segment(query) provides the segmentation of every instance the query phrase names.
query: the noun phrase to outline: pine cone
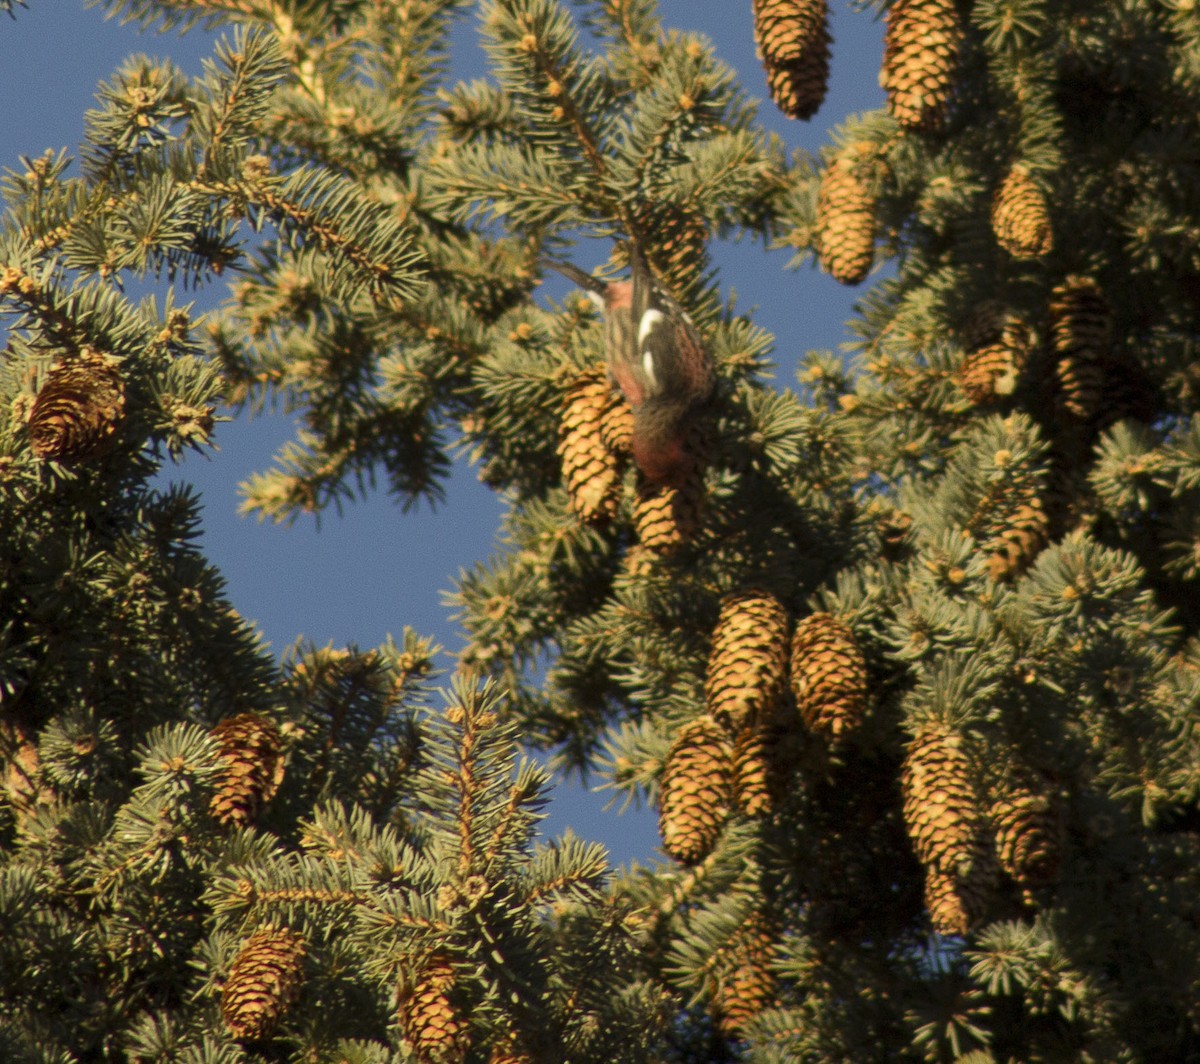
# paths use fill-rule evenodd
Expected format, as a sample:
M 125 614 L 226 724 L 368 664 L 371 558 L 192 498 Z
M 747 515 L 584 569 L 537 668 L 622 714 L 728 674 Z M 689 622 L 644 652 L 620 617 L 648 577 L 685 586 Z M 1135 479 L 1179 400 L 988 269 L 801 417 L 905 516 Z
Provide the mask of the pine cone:
M 603 370 L 589 369 L 580 375 L 567 393 L 561 425 L 559 451 L 562 460 L 563 480 L 567 488 L 573 508 L 581 520 L 588 522 L 604 521 L 614 516 L 618 508 L 621 473 L 620 462 L 612 451 L 605 446 L 602 429 L 608 410 L 624 401 L 612 389 Z
M 1010 396 L 1016 388 L 1020 367 L 1014 359 L 1014 352 L 1004 345 L 998 343 L 985 346 L 969 354 L 964 360 L 957 374 L 957 382 L 962 392 L 973 405 L 984 406 Z
M 885 46 L 880 83 L 887 93 L 889 113 L 903 126 L 911 130 L 932 131 L 940 129 L 946 116 L 962 40 L 962 32 L 953 0 L 896 0 L 888 10 L 885 34 Z
M 867 690 L 865 660 L 850 629 L 834 616 L 826 613 L 815 613 L 797 624 L 793 637 L 791 652 L 791 684 L 801 716 L 812 731 L 823 733 L 836 740 L 856 727 L 866 711 Z
M 706 679 L 706 700 L 710 714 L 736 731 L 756 723 L 767 724 L 775 716 L 785 691 L 787 663 L 789 618 L 786 609 L 771 593 L 758 590 L 747 590 L 726 595 L 722 601 L 719 619 L 713 634 Z
M 1050 306 L 1054 350 L 1058 356 L 1057 372 L 1065 407 L 1069 413 L 1082 420 L 1089 420 L 1100 411 L 1105 381 L 1104 364 L 1110 355 L 1112 339 L 1112 317 L 1108 304 L 1096 282 L 1088 277 L 1072 276 L 1053 290 Z
M 468 1047 L 467 1026 L 451 998 L 455 982 L 455 971 L 448 958 L 440 954 L 433 954 L 424 961 L 412 985 L 401 992 L 399 1003 L 399 1020 L 404 1036 L 411 1045 L 418 1060 L 430 1064 L 458 1064 L 465 1059 Z
M 909 746 L 902 772 L 905 821 L 917 855 L 929 873 L 937 873 L 932 881 L 942 891 L 949 876 L 956 894 L 969 887 L 966 910 L 977 912 L 980 907 L 976 902 L 990 885 L 994 864 L 985 831 L 980 801 L 970 763 L 959 735 L 931 724 L 923 729 Z
M 631 454 L 634 419 L 632 410 L 619 394 L 614 392 L 611 401 L 607 403 L 601 416 L 599 428 L 601 439 L 605 448 L 619 459 L 627 457 Z
M 773 766 L 770 747 L 765 732 L 759 728 L 746 727 L 740 730 L 734 738 L 732 754 L 733 758 L 733 781 L 736 804 L 745 816 L 755 818 L 770 815 L 774 807 Z
M 858 172 L 866 164 L 867 150 L 853 149 L 833 160 L 822 174 L 818 191 L 815 249 L 822 266 L 835 280 L 846 285 L 856 285 L 866 278 L 873 262 L 876 227 L 875 198 L 868 182 Z
M 769 922 L 761 913 L 755 912 L 736 932 L 728 947 L 713 1005 L 719 1027 L 726 1037 L 739 1038 L 748 1022 L 774 1003 L 777 985 L 777 977 L 772 967 L 775 953 L 775 937 Z
M 705 499 L 703 475 L 697 464 L 690 469 L 680 485 L 663 485 L 650 489 L 640 488 L 633 510 L 633 520 L 641 545 L 659 555 L 671 554 L 679 549 L 694 536 L 701 523 Z
M 1025 570 L 1036 558 L 1048 541 L 1049 523 L 1041 501 L 1031 492 L 1027 492 L 1027 500 L 1019 505 L 1008 520 L 1005 527 L 998 532 L 991 542 L 992 553 L 988 563 L 988 571 L 992 579 L 998 581 L 1007 580 Z
M 1029 359 L 1033 345 L 1033 335 L 1027 324 L 996 301 L 987 301 L 978 308 L 961 330 L 967 354 L 957 373 L 957 383 L 968 400 L 975 405 L 984 406 L 1012 395 Z
M 993 879 L 984 869 L 982 875 L 968 876 L 965 881 L 953 872 L 927 868 L 925 874 L 924 898 L 934 932 L 943 935 L 965 935 L 981 919 L 992 893 Z
M 303 975 L 303 960 L 306 953 L 305 939 L 299 934 L 286 929 L 265 928 L 256 932 L 244 942 L 233 963 L 222 992 L 221 1007 L 224 1022 L 231 1035 L 237 1040 L 259 1040 L 271 1037 L 285 1013 L 298 996 Z
M 996 852 L 1001 868 L 1020 886 L 1029 890 L 1051 885 L 1058 877 L 1065 834 L 1061 808 L 1047 787 L 1025 781 L 998 798 L 992 805 L 991 815 L 996 837 Z
M 248 712 L 225 720 L 213 728 L 211 734 L 218 744 L 221 770 L 210 806 L 211 813 L 218 822 L 227 826 L 244 826 L 252 822 L 263 805 L 274 796 L 284 777 L 284 760 L 281 753 L 282 737 L 273 720 Z
M 731 750 L 724 731 L 710 716 L 702 716 L 689 723 L 679 732 L 668 753 L 660 784 L 659 809 L 660 830 L 666 852 L 684 864 L 695 864 L 711 853 L 727 815 L 731 797 Z
M 80 356 L 55 363 L 30 408 L 28 428 L 32 450 L 39 459 L 66 463 L 82 461 L 99 454 L 112 440 L 125 414 L 124 384 L 118 371 L 119 359 L 84 348 Z
M 826 94 L 829 70 L 831 38 L 826 0 L 754 0 L 755 41 L 764 65 L 772 98 L 783 113 L 791 118 L 808 119 L 817 112 Z
M 1045 197 L 1024 166 L 1018 164 L 1013 167 L 998 189 L 993 202 L 992 215 L 992 227 L 1000 245 L 1015 258 L 1035 258 L 1048 254 L 1053 248 L 1053 236 Z
M 704 272 L 709 236 L 709 227 L 703 216 L 696 211 L 679 205 L 660 201 L 644 205 L 636 213 L 636 219 L 642 229 L 651 239 L 646 253 L 654 273 L 672 293 L 680 294 L 688 291 Z

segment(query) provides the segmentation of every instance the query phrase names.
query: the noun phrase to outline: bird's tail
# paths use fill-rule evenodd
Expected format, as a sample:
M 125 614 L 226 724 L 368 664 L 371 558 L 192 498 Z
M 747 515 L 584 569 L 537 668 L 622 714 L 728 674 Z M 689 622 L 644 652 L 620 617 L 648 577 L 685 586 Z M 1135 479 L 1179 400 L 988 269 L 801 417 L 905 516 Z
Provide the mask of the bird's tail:
M 543 257 L 540 261 L 543 266 L 551 269 L 563 275 L 576 284 L 588 291 L 602 295 L 607 287 L 605 283 L 571 263 Z

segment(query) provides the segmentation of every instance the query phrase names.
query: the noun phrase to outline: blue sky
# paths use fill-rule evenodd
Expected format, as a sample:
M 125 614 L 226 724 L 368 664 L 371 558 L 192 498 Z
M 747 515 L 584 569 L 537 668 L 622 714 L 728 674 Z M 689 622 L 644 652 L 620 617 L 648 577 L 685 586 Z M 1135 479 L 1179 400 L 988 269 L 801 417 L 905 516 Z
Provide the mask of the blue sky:
M 458 571 L 492 552 L 500 505 L 463 462 L 456 469 L 445 506 L 404 514 L 381 493 L 313 523 L 277 526 L 237 517 L 238 484 L 253 472 L 269 467 L 274 450 L 291 434 L 286 418 L 267 414 L 218 426 L 218 452 L 208 459 L 193 455 L 165 476 L 194 483 L 204 499 L 204 551 L 225 576 L 234 606 L 259 626 L 277 654 L 302 635 L 318 644 L 373 646 L 409 625 L 453 650 L 461 644 L 441 598 Z M 201 31 L 165 37 L 107 20 L 77 0 L 28 0 L 30 7 L 0 21 L 0 166 L 16 168 L 19 155 L 39 156 L 47 147 L 75 149 L 82 138 L 84 112 L 92 105 L 95 88 L 132 52 L 171 57 L 189 74 L 198 74 L 212 43 Z M 817 150 L 830 128 L 850 114 L 882 105 L 877 79 L 883 30 L 868 12 L 855 11 L 843 0 L 832 0 L 833 59 L 829 93 L 819 114 L 810 122 L 788 121 L 767 100 L 763 74 L 754 52 L 750 0 L 663 0 L 660 6 L 666 26 L 700 31 L 712 40 L 722 58 L 738 70 L 746 93 L 763 100 L 760 117 L 791 146 Z M 810 348 L 836 348 L 845 338 L 844 326 L 859 290 L 846 290 L 816 270 L 785 273 L 788 252 L 765 253 L 760 245 L 746 242 L 713 247 L 723 289 L 738 292 L 738 306 L 775 334 L 778 384 L 792 385 L 797 357 Z M 650 857 L 658 846 L 654 818 L 646 811 L 602 812 L 607 798 L 569 784 L 558 789 L 546 827 L 553 834 L 570 825 L 577 834 L 606 843 L 615 862 Z M 465 77 L 480 76 L 484 67 L 470 18 L 455 38 L 455 70 Z M 200 301 L 219 299 L 221 288 L 215 285 Z

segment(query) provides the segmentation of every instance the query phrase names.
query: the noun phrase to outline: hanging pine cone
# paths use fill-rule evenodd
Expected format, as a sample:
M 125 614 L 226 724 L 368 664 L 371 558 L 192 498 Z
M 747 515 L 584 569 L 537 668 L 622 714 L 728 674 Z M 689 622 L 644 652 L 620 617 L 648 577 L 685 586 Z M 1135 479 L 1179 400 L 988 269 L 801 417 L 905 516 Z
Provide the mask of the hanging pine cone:
M 762 913 L 756 911 L 737 929 L 720 966 L 719 984 L 712 1003 L 719 1027 L 726 1037 L 739 1038 L 748 1022 L 774 1003 L 777 985 L 777 977 L 772 966 L 775 954 L 775 937 L 769 922 Z
M 221 1009 L 225 1024 L 232 1037 L 239 1040 L 259 1040 L 271 1037 L 285 1013 L 298 997 L 301 985 L 306 944 L 302 935 L 287 929 L 265 928 L 254 933 L 242 946 L 232 965 L 222 992 Z
M 783 605 L 769 592 L 754 589 L 731 593 L 723 598 L 719 618 L 713 634 L 706 678 L 706 699 L 710 714 L 736 731 L 755 723 L 766 724 L 774 717 L 785 690 L 787 662 L 789 617 Z
M 723 728 L 709 716 L 701 716 L 680 730 L 668 753 L 660 783 L 659 808 L 660 830 L 665 851 L 683 864 L 695 864 L 711 853 L 727 815 L 731 797 L 731 749 Z
M 644 487 L 640 489 L 633 509 L 633 520 L 641 545 L 659 555 L 671 554 L 679 549 L 694 536 L 702 520 L 705 497 L 702 472 L 698 466 L 692 466 L 679 485 L 663 485 L 648 489 Z
M 994 198 L 991 218 L 993 230 L 1000 245 L 1015 258 L 1035 258 L 1048 254 L 1053 248 L 1053 237 L 1046 200 L 1041 190 L 1033 181 L 1027 168 L 1017 163 L 1010 171 L 998 189 Z
M 934 932 L 943 935 L 966 935 L 985 912 L 994 890 L 993 866 L 989 864 L 971 870 L 964 878 L 953 872 L 930 867 L 925 870 L 924 900 Z
M 66 463 L 82 461 L 99 454 L 112 440 L 125 414 L 124 384 L 118 371 L 119 359 L 86 348 L 79 356 L 55 363 L 30 408 L 28 426 L 31 448 L 39 459 Z
M 773 767 L 771 753 L 766 733 L 761 728 L 747 727 L 740 730 L 734 738 L 732 751 L 733 761 L 733 787 L 736 805 L 745 816 L 755 818 L 769 815 L 774 807 Z
M 865 146 L 852 148 L 832 161 L 821 176 L 818 192 L 815 249 L 822 267 L 838 282 L 847 285 L 856 285 L 865 279 L 872 265 L 876 230 L 875 199 L 869 180 L 859 172 L 869 166 L 870 148 Z
M 672 293 L 681 294 L 687 292 L 704 272 L 705 268 L 709 235 L 708 223 L 697 211 L 680 205 L 658 201 L 644 205 L 637 210 L 635 217 L 642 231 L 651 238 L 646 253 L 654 273 Z
M 990 811 L 996 838 L 996 853 L 1001 867 L 1017 884 L 1026 889 L 1034 889 L 1050 885 L 1058 878 L 1065 835 L 1061 808 L 1047 786 L 1024 781 L 995 800 Z
M 584 371 L 568 391 L 561 423 L 559 451 L 562 461 L 563 478 L 574 510 L 581 520 L 591 522 L 607 520 L 615 515 L 619 503 L 620 461 L 605 445 L 601 430 L 607 413 L 614 405 L 624 403 L 611 387 L 603 370 L 597 368 Z
M 831 38 L 826 0 L 754 0 L 753 6 L 756 44 L 765 69 L 772 98 L 783 113 L 791 118 L 808 119 L 816 113 L 825 97 L 829 73 Z
M 1048 518 L 1040 500 L 1031 491 L 1027 493 L 1027 500 L 1018 505 L 1003 527 L 990 542 L 992 553 L 988 563 L 988 572 L 993 580 L 1000 581 L 1009 579 L 1023 571 L 1032 563 L 1048 541 Z
M 1049 306 L 1054 350 L 1058 356 L 1057 371 L 1064 406 L 1069 413 L 1082 420 L 1088 420 L 1099 412 L 1103 398 L 1104 382 L 1104 364 L 1110 354 L 1112 339 L 1112 320 L 1110 308 L 1097 283 L 1089 277 L 1072 276 L 1053 290 Z
M 612 393 L 612 400 L 607 403 L 601 416 L 599 428 L 601 440 L 608 451 L 620 459 L 631 455 L 634 418 L 631 408 L 618 393 Z
M 944 920 L 947 926 L 953 921 L 948 914 L 957 905 L 971 919 L 984 908 L 994 876 L 994 861 L 984 829 L 985 822 L 970 763 L 958 735 L 934 724 L 924 727 L 908 747 L 901 778 L 904 801 L 904 818 L 917 855 L 927 870 L 927 905 L 932 897 L 941 908 L 935 920 Z M 958 899 L 956 903 L 949 899 L 951 893 Z
M 792 640 L 790 670 L 792 688 L 800 714 L 810 729 L 836 740 L 855 728 L 865 713 L 867 697 L 866 668 L 865 660 L 851 631 L 842 621 L 827 613 L 814 613 L 797 624 Z
M 880 83 L 887 93 L 889 113 L 903 126 L 911 130 L 932 131 L 940 129 L 947 113 L 962 40 L 962 32 L 953 0 L 896 0 L 889 9 L 886 22 L 884 55 Z
M 957 382 L 962 392 L 973 405 L 985 406 L 1011 396 L 1016 387 L 1021 367 L 1014 358 L 1014 352 L 1002 343 L 984 346 L 966 356 L 957 374 Z
M 1033 335 L 1027 324 L 995 301 L 987 301 L 979 307 L 962 328 L 964 345 L 968 353 L 957 373 L 957 383 L 968 400 L 975 405 L 984 406 L 1012 395 L 1029 359 L 1033 346 Z
M 281 751 L 282 737 L 273 720 L 248 712 L 225 720 L 213 728 L 211 734 L 218 744 L 221 771 L 217 779 L 209 809 L 216 820 L 225 826 L 245 826 L 253 821 L 264 804 L 274 796 L 284 778 L 284 762 Z
M 404 1037 L 412 1046 L 417 1060 L 431 1064 L 459 1064 L 465 1059 L 468 1047 L 467 1025 L 452 999 L 455 977 L 454 967 L 446 956 L 436 953 L 425 959 L 410 986 L 402 988 L 399 998 L 399 1021 Z

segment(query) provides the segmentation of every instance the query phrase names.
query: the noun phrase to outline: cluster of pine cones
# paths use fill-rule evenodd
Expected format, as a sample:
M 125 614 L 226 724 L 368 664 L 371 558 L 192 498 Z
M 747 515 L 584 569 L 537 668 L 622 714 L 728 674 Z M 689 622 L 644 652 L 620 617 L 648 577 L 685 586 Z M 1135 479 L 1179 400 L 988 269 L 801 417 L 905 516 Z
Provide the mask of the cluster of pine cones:
M 786 779 L 788 767 L 780 762 L 778 737 L 794 731 L 800 720 L 811 734 L 834 744 L 855 729 L 866 710 L 867 680 L 865 659 L 849 627 L 829 613 L 814 613 L 799 623 L 792 633 L 788 612 L 774 595 L 758 589 L 736 592 L 725 597 L 712 641 L 706 681 L 706 712 L 681 727 L 669 750 L 660 781 L 659 817 L 664 849 L 682 863 L 696 864 L 711 852 L 729 815 L 736 810 L 751 818 L 769 814 Z

